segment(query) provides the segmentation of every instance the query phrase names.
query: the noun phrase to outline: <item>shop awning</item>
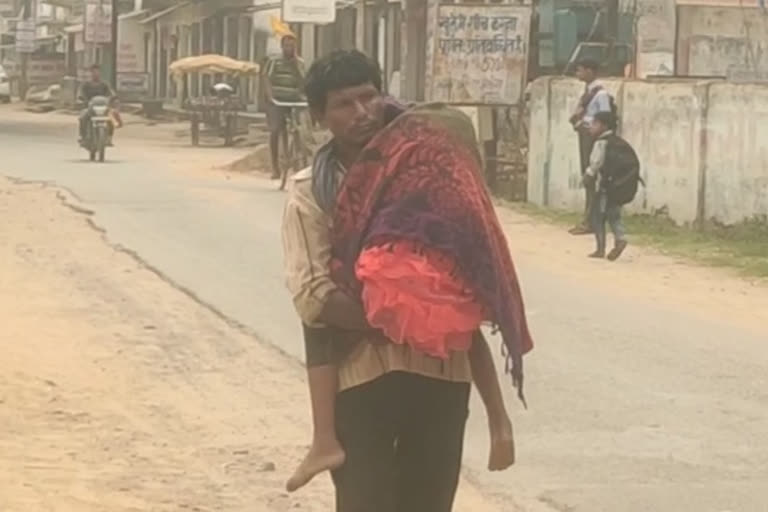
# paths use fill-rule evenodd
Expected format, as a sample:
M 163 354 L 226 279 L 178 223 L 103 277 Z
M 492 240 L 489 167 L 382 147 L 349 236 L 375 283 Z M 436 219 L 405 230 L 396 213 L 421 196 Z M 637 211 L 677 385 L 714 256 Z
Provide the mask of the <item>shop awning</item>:
M 64 28 L 64 32 L 69 34 L 70 33 L 76 33 L 83 32 L 84 30 L 84 25 L 81 23 L 77 24 L 76 24 L 68 26 Z
M 178 4 L 159 11 L 140 21 L 141 24 L 146 24 L 156 20 L 169 14 L 189 4 L 189 2 L 183 2 Z
M 142 10 L 133 11 L 123 14 L 119 15 L 119 20 L 128 20 L 146 15 L 150 13 L 151 11 L 150 11 L 146 9 Z

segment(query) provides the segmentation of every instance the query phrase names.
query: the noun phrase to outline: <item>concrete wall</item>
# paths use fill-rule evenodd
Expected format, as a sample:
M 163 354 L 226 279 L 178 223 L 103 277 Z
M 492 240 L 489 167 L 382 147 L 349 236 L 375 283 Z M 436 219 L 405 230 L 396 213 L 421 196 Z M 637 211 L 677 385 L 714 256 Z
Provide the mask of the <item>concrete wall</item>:
M 637 214 L 665 212 L 675 221 L 682 224 L 704 219 L 730 224 L 751 218 L 768 216 L 768 145 L 764 144 L 768 137 L 768 86 L 679 80 L 670 80 L 660 82 L 632 81 L 610 81 L 605 84 L 614 94 L 621 112 L 620 132 L 635 148 L 641 161 L 642 174 L 648 188 L 642 189 L 629 209 Z M 528 200 L 538 205 L 577 211 L 583 207 L 577 137 L 567 121 L 582 91 L 582 85 L 570 79 L 544 78 L 534 82 L 531 90 Z
M 706 169 L 704 209 L 706 218 L 714 218 L 729 224 L 758 215 L 768 215 L 768 86 L 747 84 L 741 85 L 721 83 L 712 85 L 709 91 L 709 105 L 707 116 L 706 148 L 704 154 Z
M 733 72 L 768 73 L 768 16 L 759 8 L 726 8 L 695 6 L 685 6 L 679 8 L 679 21 L 677 51 L 677 75 L 686 75 L 711 76 L 715 75 L 726 76 Z

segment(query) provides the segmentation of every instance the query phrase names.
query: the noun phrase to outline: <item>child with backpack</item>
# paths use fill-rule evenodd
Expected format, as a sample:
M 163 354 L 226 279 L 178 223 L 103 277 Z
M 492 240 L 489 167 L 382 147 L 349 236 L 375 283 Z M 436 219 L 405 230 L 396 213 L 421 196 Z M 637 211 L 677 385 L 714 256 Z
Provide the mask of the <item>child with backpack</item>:
M 615 134 L 617 119 L 613 112 L 599 112 L 594 117 L 589 129 L 595 140 L 585 178 L 588 184 L 595 187 L 596 197 L 591 209 L 591 221 L 597 244 L 596 251 L 588 256 L 592 258 L 606 258 L 610 261 L 615 261 L 622 255 L 628 244 L 621 216 L 623 206 L 633 200 L 642 181 L 640 174 L 640 164 L 636 152 L 628 142 Z M 614 248 L 606 255 L 606 223 L 608 223 L 614 236 Z

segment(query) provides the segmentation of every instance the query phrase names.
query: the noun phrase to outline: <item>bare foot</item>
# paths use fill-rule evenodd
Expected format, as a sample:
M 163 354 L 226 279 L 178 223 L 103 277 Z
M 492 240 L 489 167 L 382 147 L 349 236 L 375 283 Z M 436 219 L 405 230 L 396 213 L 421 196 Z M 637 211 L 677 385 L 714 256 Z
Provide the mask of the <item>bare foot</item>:
M 515 451 L 514 436 L 512 424 L 508 418 L 505 418 L 501 421 L 495 422 L 496 424 L 491 426 L 490 438 L 491 444 L 488 467 L 489 471 L 502 471 L 512 466 L 515 462 Z
M 336 440 L 332 445 L 320 447 L 313 445 L 305 458 L 288 481 L 286 485 L 287 492 L 294 492 L 307 484 L 317 475 L 323 472 L 333 470 L 342 466 L 345 461 L 345 453 Z

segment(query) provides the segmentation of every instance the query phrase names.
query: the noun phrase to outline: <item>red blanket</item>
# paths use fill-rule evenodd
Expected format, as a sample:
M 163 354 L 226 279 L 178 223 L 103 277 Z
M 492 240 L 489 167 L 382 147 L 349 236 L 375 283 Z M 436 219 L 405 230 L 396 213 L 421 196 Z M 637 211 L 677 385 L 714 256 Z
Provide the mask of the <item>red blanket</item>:
M 468 117 L 456 110 L 437 105 L 414 108 L 400 115 L 371 141 L 345 177 L 336 201 L 333 228 L 333 271 L 335 280 L 350 293 L 360 295 L 360 285 L 355 276 L 355 265 L 362 249 L 401 241 L 407 241 L 448 254 L 456 264 L 456 271 L 471 288 L 474 295 L 491 314 L 491 319 L 501 332 L 510 373 L 522 399 L 522 356 L 533 348 L 533 343 L 527 324 L 521 291 L 508 247 L 482 176 L 482 163 L 471 122 Z

